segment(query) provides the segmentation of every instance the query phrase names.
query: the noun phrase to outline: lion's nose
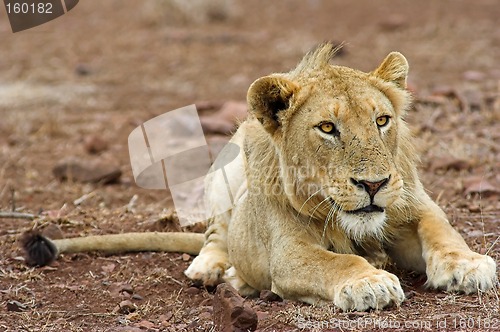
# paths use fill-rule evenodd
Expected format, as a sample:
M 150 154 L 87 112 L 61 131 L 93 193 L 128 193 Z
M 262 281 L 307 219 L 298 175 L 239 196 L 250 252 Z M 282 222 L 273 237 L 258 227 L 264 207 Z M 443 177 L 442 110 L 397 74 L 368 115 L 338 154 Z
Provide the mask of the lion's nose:
M 381 188 L 387 184 L 390 178 L 391 177 L 389 177 L 382 180 L 374 182 L 372 181 L 362 180 L 358 180 L 351 178 L 351 182 L 356 186 L 362 187 L 369 195 L 372 200 L 376 194 Z

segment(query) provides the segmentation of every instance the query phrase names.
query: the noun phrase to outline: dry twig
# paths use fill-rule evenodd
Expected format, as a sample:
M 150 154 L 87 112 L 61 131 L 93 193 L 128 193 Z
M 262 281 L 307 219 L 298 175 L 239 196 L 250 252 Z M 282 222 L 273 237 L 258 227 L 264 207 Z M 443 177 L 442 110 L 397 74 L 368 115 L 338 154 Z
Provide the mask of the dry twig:
M 0 218 L 22 219 L 25 219 L 32 220 L 36 218 L 36 215 L 31 214 L 27 213 L 11 212 L 4 212 L 0 211 Z

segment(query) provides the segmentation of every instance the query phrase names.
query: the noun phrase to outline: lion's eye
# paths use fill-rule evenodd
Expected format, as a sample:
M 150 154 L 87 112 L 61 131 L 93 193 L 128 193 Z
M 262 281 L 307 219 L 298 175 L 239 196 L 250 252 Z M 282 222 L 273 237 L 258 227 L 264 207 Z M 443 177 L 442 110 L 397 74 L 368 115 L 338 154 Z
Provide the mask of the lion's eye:
M 385 116 L 381 116 L 376 119 L 376 123 L 378 127 L 382 127 L 386 126 L 389 122 L 390 117 L 386 115 Z
M 333 134 L 335 132 L 335 128 L 334 124 L 329 122 L 324 122 L 326 123 L 322 123 L 319 127 L 319 129 L 323 132 L 327 134 Z

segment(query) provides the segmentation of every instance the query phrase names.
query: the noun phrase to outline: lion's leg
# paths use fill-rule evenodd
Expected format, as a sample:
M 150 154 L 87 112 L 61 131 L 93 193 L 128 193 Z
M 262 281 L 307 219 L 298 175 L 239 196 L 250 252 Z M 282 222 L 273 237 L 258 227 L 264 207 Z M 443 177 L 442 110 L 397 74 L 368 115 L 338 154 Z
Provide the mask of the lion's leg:
M 408 224 L 406 228 L 398 228 L 397 236 L 390 244 L 386 251 L 399 268 L 424 274 L 426 270 L 425 262 L 422 256 L 422 248 L 418 234 L 417 223 L 413 224 Z
M 232 218 L 232 209 L 236 203 L 246 191 L 245 160 L 241 149 L 245 135 L 245 125 L 242 125 L 226 147 L 220 153 L 216 161 L 224 166 L 224 172 L 218 171 L 210 172 L 205 179 L 206 191 L 206 206 L 210 215 L 215 216 L 209 219 L 207 231 L 205 233 L 205 240 L 204 245 L 199 254 L 193 261 L 185 273 L 187 277 L 197 282 L 201 282 L 206 286 L 213 286 L 223 281 L 223 277 L 226 271 L 230 266 L 228 257 L 227 240 L 228 226 Z M 229 159 L 228 154 L 236 153 L 236 149 L 240 153 L 228 164 L 224 160 Z M 227 201 L 228 189 L 233 196 L 234 201 Z M 227 210 L 230 206 L 231 210 Z
M 287 241 L 282 239 L 279 246 L 276 246 L 276 255 L 271 254 L 271 265 L 272 291 L 284 298 L 295 299 L 310 303 L 332 302 L 343 310 L 358 310 L 363 311 L 371 308 L 380 309 L 390 305 L 399 305 L 404 299 L 404 294 L 397 277 L 383 270 L 377 269 L 372 266 L 363 258 L 357 255 L 337 254 L 326 250 L 317 245 L 305 243 L 299 239 L 291 239 Z
M 226 212 L 210 219 L 208 227 L 205 233 L 205 243 L 198 256 L 193 261 L 185 272 L 186 276 L 196 282 L 201 283 L 206 286 L 212 286 L 216 285 L 222 281 L 225 272 L 230 266 L 228 259 L 227 244 L 227 229 L 230 217 L 230 212 Z
M 400 229 L 398 236 L 388 249 L 388 253 L 398 266 L 405 269 L 427 274 L 428 279 L 427 285 L 433 288 L 470 293 L 474 293 L 479 290 L 483 291 L 493 287 L 496 280 L 496 265 L 490 257 L 478 254 L 471 251 L 461 236 L 449 223 L 444 213 L 434 202 L 426 198 L 427 205 L 422 208 L 421 218 L 413 224 L 409 224 L 407 228 Z
M 426 265 L 426 273 L 428 278 L 427 285 L 434 288 L 442 289 L 467 293 L 475 293 L 479 291 L 485 291 L 494 287 L 497 279 L 496 274 L 496 265 L 492 258 L 488 256 L 479 254 L 471 251 L 461 236 L 449 223 L 443 211 L 433 202 L 429 199 L 418 225 L 418 235 L 422 248 L 422 255 Z
M 236 267 L 230 267 L 226 272 L 224 276 L 224 281 L 228 283 L 237 290 L 238 290 L 239 294 L 243 296 L 253 296 L 251 297 L 258 295 L 259 291 L 247 284 L 240 276 L 235 268 Z

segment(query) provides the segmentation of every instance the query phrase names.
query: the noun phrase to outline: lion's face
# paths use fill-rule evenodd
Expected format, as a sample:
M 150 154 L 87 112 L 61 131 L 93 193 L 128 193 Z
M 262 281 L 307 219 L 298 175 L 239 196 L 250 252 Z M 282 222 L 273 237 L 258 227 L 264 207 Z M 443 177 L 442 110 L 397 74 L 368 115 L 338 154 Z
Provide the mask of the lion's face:
M 361 78 L 355 80 L 351 77 L 350 84 L 356 87 L 348 91 L 336 87 L 335 79 L 327 86 L 321 88 L 312 86 L 309 95 L 301 106 L 283 126 L 282 134 L 285 138 L 281 143 L 281 166 L 284 178 L 289 182 L 295 183 L 293 195 L 298 198 L 299 203 L 304 202 L 313 195 L 318 197 L 311 198 L 301 211 L 307 214 L 335 213 L 342 227 L 354 237 L 378 233 L 383 227 L 387 207 L 395 202 L 401 194 L 402 186 L 402 178 L 395 164 L 394 159 L 397 152 L 399 116 L 388 98 L 379 90 Z
M 270 114 L 274 117 L 270 119 L 261 111 L 264 104 L 255 104 L 254 113 L 271 135 L 279 152 L 281 173 L 286 194 L 289 200 L 299 213 L 322 219 L 333 220 L 352 238 L 362 238 L 367 235 L 374 236 L 382 235 L 388 208 L 396 203 L 403 193 L 403 178 L 398 163 L 400 128 L 405 126 L 402 116 L 409 100 L 400 77 L 379 77 L 395 71 L 387 65 L 395 65 L 394 57 L 407 67 L 406 61 L 400 54 L 394 55 L 373 73 L 364 73 L 347 68 L 325 64 L 308 72 L 303 68 L 298 72 L 290 72 L 287 77 L 271 76 L 254 83 L 271 91 L 272 104 L 266 107 L 287 107 Z M 406 77 L 406 70 L 401 71 L 404 75 L 403 84 Z

